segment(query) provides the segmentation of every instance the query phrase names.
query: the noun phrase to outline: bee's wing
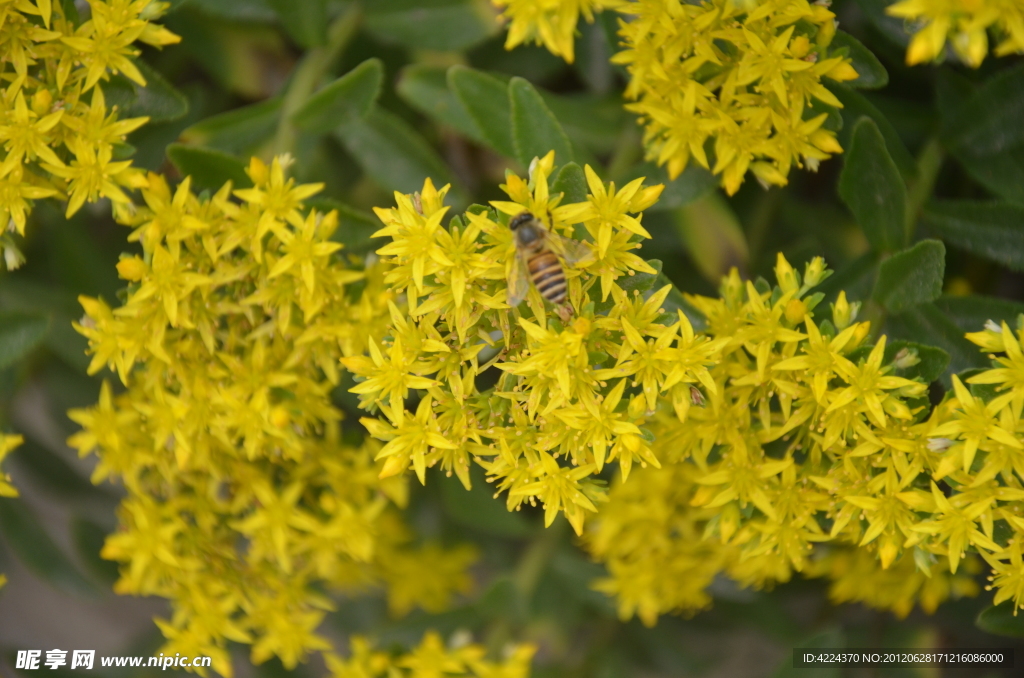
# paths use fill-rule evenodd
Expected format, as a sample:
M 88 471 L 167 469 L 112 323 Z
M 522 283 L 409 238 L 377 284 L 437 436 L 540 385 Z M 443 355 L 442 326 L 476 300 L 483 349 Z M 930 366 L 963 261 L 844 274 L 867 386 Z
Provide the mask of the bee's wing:
M 521 253 L 517 251 L 515 256 L 512 261 L 510 270 L 507 280 L 507 303 L 512 307 L 518 306 L 526 296 L 529 290 L 529 282 L 528 269 L 522 257 Z
M 594 253 L 589 244 L 571 239 L 560 235 L 552 231 L 548 231 L 545 235 L 549 248 L 563 259 L 568 265 L 575 265 L 581 263 L 588 263 L 594 258 Z

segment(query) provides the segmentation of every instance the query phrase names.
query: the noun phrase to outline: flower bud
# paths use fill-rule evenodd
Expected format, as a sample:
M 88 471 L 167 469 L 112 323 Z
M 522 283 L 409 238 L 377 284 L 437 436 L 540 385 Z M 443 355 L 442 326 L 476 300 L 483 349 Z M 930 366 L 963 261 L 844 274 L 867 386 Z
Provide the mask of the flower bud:
M 119 276 L 123 279 L 135 282 L 141 280 L 147 272 L 148 267 L 143 260 L 136 256 L 122 258 L 116 266 Z
M 791 324 L 796 325 L 802 322 L 807 313 L 807 308 L 805 303 L 798 299 L 791 299 L 787 304 L 785 310 L 785 317 Z
M 775 268 L 776 279 L 783 293 L 788 293 L 797 290 L 800 286 L 800 279 L 799 275 L 793 268 L 780 251 L 777 255 L 777 262 Z
M 817 285 L 827 277 L 826 272 L 826 266 L 823 258 L 819 256 L 814 258 L 806 264 L 803 277 L 805 286 L 809 288 Z
M 837 329 L 841 331 L 849 326 L 856 318 L 860 308 L 860 302 L 855 302 L 851 304 L 847 302 L 845 291 L 841 291 L 835 304 L 831 304 L 833 319 L 833 323 Z

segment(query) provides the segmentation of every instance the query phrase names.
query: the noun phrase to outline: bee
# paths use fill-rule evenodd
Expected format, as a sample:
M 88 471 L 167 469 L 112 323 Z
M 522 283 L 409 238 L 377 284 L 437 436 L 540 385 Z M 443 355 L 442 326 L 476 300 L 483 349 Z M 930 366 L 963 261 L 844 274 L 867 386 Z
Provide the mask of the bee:
M 512 231 L 517 254 L 512 263 L 508 279 L 508 304 L 514 307 L 519 305 L 527 295 L 531 280 L 542 297 L 556 307 L 556 311 L 565 323 L 572 314 L 574 309 L 567 303 L 568 289 L 564 268 L 558 257 L 571 266 L 592 257 L 592 250 L 588 245 L 562 236 L 547 229 L 541 221 L 531 213 L 525 211 L 511 218 L 509 226 Z

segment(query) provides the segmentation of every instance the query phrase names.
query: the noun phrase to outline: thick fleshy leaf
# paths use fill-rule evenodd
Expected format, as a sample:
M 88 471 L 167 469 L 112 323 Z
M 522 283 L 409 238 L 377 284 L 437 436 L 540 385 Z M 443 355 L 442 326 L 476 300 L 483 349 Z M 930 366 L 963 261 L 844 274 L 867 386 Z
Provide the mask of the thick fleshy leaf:
M 236 188 L 250 187 L 252 183 L 245 171 L 246 165 L 241 159 L 233 155 L 212 149 L 176 143 L 167 147 L 167 157 L 183 176 L 192 176 L 192 187 L 197 190 L 217 190 L 230 180 Z
M 348 151 L 359 163 L 365 172 L 383 188 L 406 193 L 422 190 L 424 179 L 430 177 L 437 187 L 454 182 L 446 165 L 434 149 L 407 123 L 400 118 L 380 108 L 376 108 L 365 118 L 356 118 L 336 128 L 335 133 Z M 458 187 L 453 186 L 454 202 L 467 203 Z
M 508 94 L 512 119 L 512 137 L 515 156 L 524 166 L 528 166 L 535 157 L 543 157 L 550 151 L 555 151 L 556 163 L 570 162 L 574 157 L 572 147 L 568 137 L 560 124 L 533 85 L 523 78 L 515 77 L 508 84 Z
M 478 127 L 482 135 L 489 145 L 504 156 L 511 158 L 516 156 L 512 134 L 512 116 L 507 84 L 498 78 L 483 72 L 462 66 L 452 66 L 447 73 L 447 80 L 450 89 Z
M 576 162 L 569 162 L 560 169 L 552 185 L 552 193 L 563 193 L 561 205 L 583 202 L 587 199 L 588 187 L 583 169 Z
M 19 311 L 0 312 L 0 369 L 6 368 L 21 359 L 44 340 L 50 325 L 50 318 L 45 315 Z
M 413 49 L 448 51 L 461 51 L 485 40 L 499 30 L 500 26 L 487 6 L 474 0 L 373 0 L 365 5 L 365 23 L 368 30 L 383 41 L 394 43 Z
M 994 297 L 977 295 L 967 296 L 944 296 L 935 301 L 935 305 L 955 323 L 964 333 L 980 331 L 989 320 L 999 324 L 1005 321 L 1012 327 L 1016 327 L 1018 315 L 1024 314 L 1024 303 Z
M 888 73 L 877 57 L 858 40 L 844 31 L 837 31 L 830 46 L 830 55 L 833 50 L 846 50 L 846 56 L 850 57 L 853 68 L 857 71 L 859 78 L 846 82 L 847 86 L 866 89 L 878 89 L 886 86 L 889 80 Z
M 883 365 L 898 360 L 891 374 L 910 379 L 921 378 L 924 383 L 930 383 L 938 379 L 946 370 L 950 362 L 950 355 L 943 349 L 921 343 L 901 340 L 887 341 L 883 361 Z
M 874 121 L 885 141 L 886 149 L 906 182 L 912 179 L 918 174 L 916 162 L 894 127 L 880 110 L 875 106 L 861 93 L 842 83 L 828 81 L 828 87 L 843 105 L 841 112 L 843 123 L 837 137 L 843 148 L 849 150 L 856 124 L 860 118 L 867 117 Z
M 403 69 L 395 90 L 407 103 L 431 118 L 452 128 L 473 140 L 484 144 L 488 143 L 479 126 L 449 87 L 447 76 L 447 68 L 420 64 L 414 64 Z
M 188 99 L 158 72 L 141 60 L 133 62 L 146 80 L 146 86 L 141 86 L 122 75 L 112 76 L 110 81 L 101 85 L 108 108 L 118 106 L 121 118 L 149 116 L 149 123 L 159 123 L 177 120 L 187 115 L 189 108 Z
M 282 102 L 279 97 L 254 104 L 230 110 L 226 112 L 206 118 L 184 130 L 180 137 L 182 142 L 235 154 L 243 154 L 253 151 L 273 137 L 278 127 Z
M 36 517 L 22 499 L 0 498 L 0 531 L 4 535 L 6 543 L 17 555 L 20 561 L 38 577 L 52 586 L 67 592 L 80 595 L 96 595 L 96 589 L 78 570 L 68 557 L 58 548 Z
M 933 233 L 949 243 L 972 253 L 1000 263 L 1016 271 L 1024 271 L 1024 207 L 1008 203 L 973 201 L 947 201 L 936 201 L 927 206 L 922 217 L 923 222 Z
M 986 632 L 1002 636 L 1024 638 L 1024 615 L 1019 614 L 1013 601 L 1005 601 L 999 605 L 987 607 L 978 614 L 975 623 L 977 627 Z
M 281 22 L 291 37 L 300 45 L 307 48 L 323 45 L 326 40 L 327 24 L 326 0 L 268 0 L 270 5 L 276 12 Z
M 907 189 L 897 168 L 887 150 L 885 141 L 876 124 L 870 119 L 862 118 L 856 125 L 850 147 L 845 154 L 844 165 L 839 181 L 839 194 L 854 215 L 872 246 L 881 251 L 895 251 L 905 246 L 908 236 L 906 225 Z
M 915 305 L 933 301 L 941 295 L 945 264 L 945 248 L 941 241 L 933 240 L 923 240 L 912 247 L 895 254 L 881 262 L 873 296 L 891 313 L 899 313 Z
M 902 339 L 939 347 L 949 354 L 950 363 L 942 377 L 943 386 L 950 388 L 950 375 L 960 373 L 968 369 L 984 366 L 988 362 L 976 346 L 965 338 L 962 330 L 933 303 L 924 303 L 911 308 L 901 314 L 889 316 L 882 330 L 891 340 Z
M 314 94 L 293 114 L 291 119 L 298 128 L 306 132 L 319 133 L 326 133 L 357 118 L 363 118 L 368 115 L 380 94 L 384 71 L 383 63 L 375 57 L 365 61 Z

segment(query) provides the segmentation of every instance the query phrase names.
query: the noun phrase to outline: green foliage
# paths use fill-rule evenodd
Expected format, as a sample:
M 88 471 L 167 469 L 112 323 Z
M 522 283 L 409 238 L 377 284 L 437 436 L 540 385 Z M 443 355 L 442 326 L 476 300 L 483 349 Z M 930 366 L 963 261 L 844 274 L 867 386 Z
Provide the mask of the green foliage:
M 505 32 L 488 0 L 189 0 L 177 3 L 164 23 L 184 41 L 134 58 L 146 86 L 115 74 L 101 84 L 107 103 L 123 117 L 146 116 L 151 122 L 116 147 L 117 157 L 168 175 L 171 186 L 189 175 L 196 191 L 251 187 L 245 171 L 250 156 L 292 155 L 291 176 L 326 186 L 309 204 L 340 215 L 332 238 L 356 266 L 386 241 L 370 237 L 382 226 L 371 208 L 393 205 L 393 191 L 419 191 L 426 176 L 438 186 L 451 183 L 447 205 L 485 211 L 509 168 L 524 176 L 533 158 L 554 150 L 559 164 L 551 182 L 563 205 L 583 200 L 588 192 L 584 164 L 620 188 L 638 177 L 666 186 L 657 203 L 644 210 L 643 226 L 654 237 L 637 252 L 657 270 L 618 279 L 628 294 L 647 297 L 670 284 L 659 323 L 672 324 L 681 310 L 699 332 L 710 323 L 683 294 L 713 294 L 733 266 L 745 281 L 768 275 L 780 250 L 797 269 L 819 254 L 838 272 L 814 289 L 826 297 L 813 313 L 824 324 L 841 289 L 887 341 L 884 360 L 894 375 L 929 382 L 933 400 L 951 387 L 951 377 L 991 363 L 963 334 L 978 331 L 990 320 L 1015 327 L 1024 306 L 1024 108 L 1024 67 L 1018 57 L 991 58 L 976 72 L 957 62 L 952 51 L 941 65 L 906 67 L 907 23 L 884 13 L 891 0 L 839 0 L 833 4 L 842 22 L 829 50 L 851 58 L 857 79 L 823 82 L 843 107 L 816 101 L 803 118 L 828 113 L 825 128 L 836 132 L 842 156 L 791 170 L 788 185 L 764 190 L 751 180 L 728 199 L 717 187 L 721 180 L 694 160 L 674 179 L 645 150 L 636 112 L 625 110 L 627 71 L 607 59 L 619 48 L 617 17 L 609 11 L 577 26 L 572 65 L 533 45 L 504 51 Z M 474 542 L 481 553 L 474 589 L 447 612 L 392 619 L 378 590 L 337 598 L 324 634 L 375 635 L 379 647 L 411 647 L 430 628 L 450 637 L 465 628 L 497 656 L 507 642 L 539 642 L 533 676 L 588 677 L 764 674 L 764 662 L 739 659 L 733 649 L 754 639 L 780 661 L 775 676 L 805 675 L 791 666 L 791 648 L 916 643 L 927 645 L 973 633 L 1024 639 L 1024 615 L 1014 617 L 1006 604 L 990 608 L 991 594 L 899 620 L 881 615 L 867 639 L 860 611 L 825 607 L 829 585 L 820 581 L 791 582 L 769 591 L 740 591 L 727 580 L 713 583 L 714 607 L 692 619 L 662 618 L 653 630 L 619 621 L 613 600 L 591 586 L 608 572 L 584 556 L 561 518 L 547 531 L 533 506 L 510 514 L 477 468 L 471 491 L 434 469 L 425 488 L 414 487 L 405 516 L 415 541 Z M 61 441 L 78 429 L 63 412 L 95 402 L 102 378 L 118 382 L 108 370 L 86 377 L 85 341 L 71 326 L 83 316 L 77 295 L 98 295 L 114 306 L 125 284 L 114 267 L 122 253 L 142 256 L 138 245 L 100 209 L 64 219 L 65 204 L 36 200 L 25 238 L 7 233 L 28 258 L 18 271 L 0 271 L 0 432 L 22 433 L 27 441 L 4 463 L 25 498 L 0 498 L 0 572 L 13 578 L 12 560 L 68 600 L 109 590 L 117 569 L 98 554 L 113 526 L 118 488 L 94 484 Z M 334 392 L 348 436 L 361 437 L 352 379 L 346 373 Z M 268 661 L 259 675 L 320 675 Z M 710 141 L 704 148 L 714 169 L 718 150 Z M 0 630 L 0 657 L 14 650 Z M 72 18 L 85 4 L 62 1 Z M 611 309 L 612 299 L 593 302 L 599 311 Z M 755 345 L 740 346 L 755 361 Z

